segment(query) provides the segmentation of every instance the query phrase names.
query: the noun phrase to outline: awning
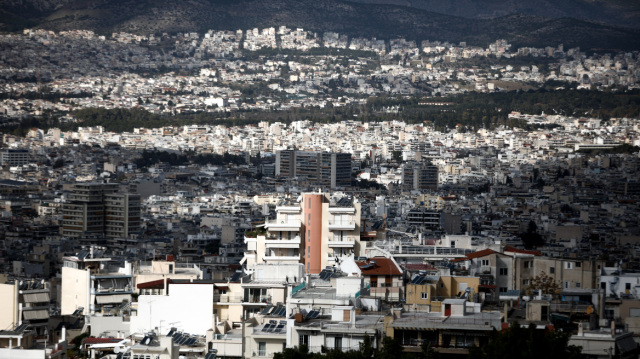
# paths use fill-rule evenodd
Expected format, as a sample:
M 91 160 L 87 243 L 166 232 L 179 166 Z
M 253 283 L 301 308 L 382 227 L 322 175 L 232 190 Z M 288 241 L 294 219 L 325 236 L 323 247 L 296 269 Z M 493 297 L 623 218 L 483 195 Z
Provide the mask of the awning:
M 454 331 L 444 331 L 441 333 L 445 335 L 460 336 L 489 336 L 490 334 L 489 332 L 483 331 L 484 332 L 478 331 L 470 331 L 466 330 L 468 331 L 458 331 L 460 332 Z
M 131 301 L 131 295 L 123 294 L 118 294 L 114 295 L 110 295 L 96 296 L 96 304 L 115 303 L 121 303 L 126 300 L 127 301 Z
M 156 280 L 142 283 L 138 283 L 137 286 L 138 289 L 164 289 L 164 279 L 158 279 L 160 280 Z
M 46 292 L 42 292 L 40 293 L 34 293 L 24 294 L 23 297 L 25 302 L 28 303 L 36 303 L 47 302 L 47 304 L 50 300 L 49 295 L 50 294 Z
M 637 348 L 637 345 L 633 338 L 634 337 L 629 336 L 617 341 L 616 340 L 616 345 L 621 354 L 625 354 L 634 350 Z
M 23 311 L 23 319 L 26 320 L 37 320 L 48 319 L 49 317 L 49 311 L 45 309 L 42 309 L 38 310 L 31 310 Z

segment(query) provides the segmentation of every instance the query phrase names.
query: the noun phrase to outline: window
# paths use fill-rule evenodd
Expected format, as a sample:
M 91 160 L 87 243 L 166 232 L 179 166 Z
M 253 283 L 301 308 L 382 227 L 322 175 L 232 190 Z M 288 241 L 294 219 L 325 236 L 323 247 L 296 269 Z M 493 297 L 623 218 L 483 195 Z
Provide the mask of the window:
M 529 279 L 523 279 L 522 282 L 523 285 L 529 285 L 529 281 L 530 283 Z
M 311 237 L 310 230 L 308 230 L 307 239 L 308 237 L 308 242 L 312 241 L 311 240 Z
M 524 261 L 524 268 L 533 268 L 533 262 L 531 261 Z
M 342 337 L 335 337 L 335 343 L 334 348 L 337 350 L 342 350 Z
M 499 289 L 499 293 L 506 293 L 507 291 L 507 287 L 500 287 Z
M 630 308 L 629 311 L 629 317 L 640 317 L 640 308 Z
M 564 284 L 564 288 L 566 289 L 570 288 L 570 283 L 569 281 L 565 281 Z
M 451 241 L 451 246 L 449 247 L 453 248 L 456 248 L 456 241 Z
M 481 265 L 484 266 L 488 266 L 489 264 L 489 260 L 487 259 L 482 259 L 481 261 Z
M 581 266 L 581 262 L 575 262 L 575 266 L 576 268 L 580 268 Z
M 308 346 L 309 342 L 309 336 L 307 335 L 300 335 L 299 338 L 299 346 Z
M 422 292 L 421 295 L 421 299 L 426 300 L 428 299 L 428 293 L 426 292 Z
M 258 356 L 266 356 L 266 342 L 258 342 Z
M 499 275 L 504 276 L 508 275 L 508 268 L 500 268 L 499 271 Z
M 575 284 L 575 288 L 581 288 L 581 283 L 580 282 L 576 282 Z
M 564 269 L 573 269 L 573 262 L 565 262 L 564 265 Z
M 311 214 L 308 214 L 308 224 L 310 227 L 311 218 Z
M 550 274 L 555 274 L 555 267 L 550 267 L 549 272 L 550 270 Z

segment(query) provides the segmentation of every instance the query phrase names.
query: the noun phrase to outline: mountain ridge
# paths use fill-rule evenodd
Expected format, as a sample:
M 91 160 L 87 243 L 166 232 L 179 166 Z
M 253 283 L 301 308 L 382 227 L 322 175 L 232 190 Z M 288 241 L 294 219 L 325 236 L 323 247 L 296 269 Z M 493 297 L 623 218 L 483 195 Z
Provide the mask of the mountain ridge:
M 559 18 L 568 17 L 611 25 L 640 28 L 640 2 L 627 0 L 566 0 L 560 1 L 540 0 L 449 0 L 445 2 L 438 0 L 349 0 L 349 1 L 367 4 L 393 4 L 406 6 L 459 17 L 482 19 L 498 18 L 504 16 L 516 14 L 540 16 L 550 18 Z
M 579 46 L 583 49 L 606 49 L 635 50 L 640 49 L 640 29 L 620 27 L 570 18 L 548 18 L 537 16 L 513 14 L 491 19 L 471 19 L 417 9 L 413 7 L 384 4 L 364 4 L 360 2 L 335 0 L 316 1 L 306 0 L 243 0 L 239 1 L 219 0 L 192 0 L 176 3 L 169 0 L 117 0 L 78 0 L 66 2 L 62 0 L 56 4 L 54 10 L 40 12 L 38 16 L 23 18 L 35 27 L 56 30 L 87 29 L 106 34 L 121 31 L 143 34 L 169 32 L 203 32 L 209 30 L 262 28 L 281 25 L 319 32 L 334 31 L 353 36 L 387 38 L 403 37 L 418 40 L 433 40 L 457 42 L 464 41 L 471 45 L 483 46 L 502 37 L 517 46 L 555 46 L 562 43 L 567 47 Z

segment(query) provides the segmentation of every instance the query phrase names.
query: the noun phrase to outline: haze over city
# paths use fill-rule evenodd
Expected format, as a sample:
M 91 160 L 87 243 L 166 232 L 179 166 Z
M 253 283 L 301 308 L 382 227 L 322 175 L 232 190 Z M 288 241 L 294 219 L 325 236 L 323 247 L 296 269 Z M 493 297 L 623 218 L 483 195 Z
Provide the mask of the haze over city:
M 5 0 L 0 10 L 0 353 L 0 358 L 201 359 L 369 358 L 637 358 L 640 353 L 640 31 L 640 4 L 627 1 L 430 1 L 254 0 L 134 1 Z

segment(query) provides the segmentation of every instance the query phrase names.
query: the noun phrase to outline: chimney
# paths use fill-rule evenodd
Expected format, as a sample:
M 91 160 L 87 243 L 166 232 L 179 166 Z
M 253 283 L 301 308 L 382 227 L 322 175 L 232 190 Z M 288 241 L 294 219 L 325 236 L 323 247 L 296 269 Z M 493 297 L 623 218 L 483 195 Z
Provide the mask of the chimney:
M 505 301 L 504 306 L 504 323 L 508 323 L 508 305 Z
M 615 320 L 611 320 L 611 335 L 614 336 L 615 336 L 616 332 L 616 325 Z

